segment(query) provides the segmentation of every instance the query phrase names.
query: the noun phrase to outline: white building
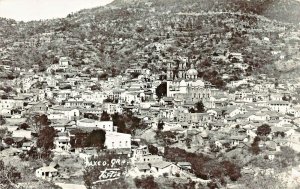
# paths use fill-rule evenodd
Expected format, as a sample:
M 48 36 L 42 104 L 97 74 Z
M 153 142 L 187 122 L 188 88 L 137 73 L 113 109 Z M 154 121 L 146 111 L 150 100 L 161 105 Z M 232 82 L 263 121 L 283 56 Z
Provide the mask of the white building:
M 57 137 L 56 137 L 54 141 L 55 146 L 55 150 L 60 151 L 69 151 L 71 147 L 70 141 L 70 137 L 65 135 L 61 135 Z
M 107 149 L 124 149 L 131 148 L 131 136 L 132 135 L 128 134 L 113 132 L 106 132 L 106 136 L 105 145 Z
M 290 103 L 286 101 L 270 101 L 268 104 L 269 107 L 274 111 L 285 114 L 288 112 L 289 112 L 289 111 L 291 107 L 290 108 Z
M 80 127 L 96 127 L 104 130 L 109 132 L 113 132 L 113 122 L 111 121 L 99 121 L 91 119 L 85 118 L 77 121 L 77 126 Z
M 45 167 L 42 167 L 38 169 L 37 169 L 35 173 L 36 177 L 44 179 L 50 179 L 58 175 L 58 170 L 53 167 L 49 166 Z
M 69 64 L 68 58 L 66 57 L 61 57 L 59 61 L 59 66 L 61 69 L 68 68 Z

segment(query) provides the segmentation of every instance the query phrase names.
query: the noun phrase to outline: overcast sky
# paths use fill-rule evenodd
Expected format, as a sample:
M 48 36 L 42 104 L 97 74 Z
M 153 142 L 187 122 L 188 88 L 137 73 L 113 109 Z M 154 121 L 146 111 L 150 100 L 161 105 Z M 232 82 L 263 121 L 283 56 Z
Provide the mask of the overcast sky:
M 69 13 L 78 11 L 85 8 L 90 8 L 104 5 L 109 3 L 114 0 L 0 0 L 0 17 L 12 18 L 18 21 L 27 21 L 45 19 L 57 18 L 66 17 Z

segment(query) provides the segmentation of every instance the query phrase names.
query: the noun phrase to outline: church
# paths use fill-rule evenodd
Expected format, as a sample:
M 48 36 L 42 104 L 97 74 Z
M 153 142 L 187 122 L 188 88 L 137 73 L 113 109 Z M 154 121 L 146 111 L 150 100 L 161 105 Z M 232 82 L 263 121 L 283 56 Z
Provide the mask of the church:
M 176 63 L 169 62 L 167 65 L 167 96 L 169 97 L 173 97 L 177 95 L 175 94 L 186 94 L 191 92 L 202 91 L 202 93 L 205 87 L 205 83 L 202 79 L 198 79 L 198 72 L 195 68 L 194 64 L 190 64 L 190 66 L 188 66 L 188 59 L 186 58 L 181 58 L 181 60 Z

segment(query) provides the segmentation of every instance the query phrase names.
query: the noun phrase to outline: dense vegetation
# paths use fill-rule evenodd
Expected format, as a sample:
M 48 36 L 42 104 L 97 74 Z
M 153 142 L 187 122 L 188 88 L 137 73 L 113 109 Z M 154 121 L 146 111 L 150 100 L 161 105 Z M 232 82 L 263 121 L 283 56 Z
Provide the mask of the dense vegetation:
M 143 67 L 147 62 L 147 67 L 154 71 L 162 71 L 161 58 L 168 58 L 166 54 L 175 54 L 179 49 L 183 50 L 179 55 L 194 58 L 198 66 L 199 76 L 221 89 L 226 83 L 221 77 L 221 72 L 235 75 L 232 79 L 236 80 L 240 78 L 241 72 L 230 68 L 223 62 L 213 65 L 211 61 L 211 55 L 221 48 L 243 53 L 244 57 L 244 62 L 250 66 L 246 74 L 250 74 L 255 70 L 263 71 L 266 65 L 272 65 L 273 60 L 268 46 L 260 46 L 250 41 L 250 37 L 261 39 L 267 34 L 270 38 L 272 43 L 279 43 L 277 32 L 271 34 L 267 31 L 279 27 L 292 28 L 297 25 L 288 23 L 299 23 L 300 3 L 292 0 L 256 0 L 252 1 L 236 0 L 201 1 L 191 0 L 176 1 L 172 0 L 147 0 L 122 3 L 123 0 L 113 2 L 110 6 L 81 11 L 74 14 L 70 14 L 67 18 L 34 22 L 15 22 L 14 20 L 0 19 L 0 45 L 4 50 L 9 49 L 8 53 L 4 51 L 0 63 L 26 68 L 34 64 L 39 66 L 39 71 L 45 71 L 49 65 L 58 63 L 58 56 L 67 56 L 71 58 L 71 64 L 75 67 L 82 65 L 92 65 L 96 68 L 102 67 L 107 71 L 99 75 L 90 68 L 87 73 L 93 76 L 106 79 L 109 74 L 113 76 L 128 67 L 128 64 L 136 63 Z M 146 47 L 155 42 L 169 44 L 170 48 L 161 51 L 159 55 L 153 53 L 155 49 Z M 18 77 L 18 72 L 5 72 L 2 76 L 6 78 Z M 186 13 L 202 13 L 196 16 L 177 15 L 181 12 Z M 234 26 L 230 27 L 222 21 L 234 20 Z M 251 29 L 262 30 L 263 32 L 250 33 Z M 224 35 L 229 32 L 233 33 L 230 39 Z M 271 19 L 267 20 L 257 15 L 261 15 Z M 212 34 L 207 39 L 206 33 Z M 284 23 L 271 21 L 275 19 Z M 149 56 L 145 61 L 144 55 Z M 145 52 L 139 56 L 138 52 Z M 273 66 L 267 68 L 275 70 Z
M 241 176 L 241 168 L 233 162 L 226 160 L 219 161 L 211 158 L 202 154 L 198 154 L 186 152 L 185 150 L 177 148 L 172 148 L 166 147 L 164 157 L 165 155 L 165 158 L 174 162 L 186 161 L 191 163 L 192 165 L 192 169 L 195 175 L 203 179 L 217 179 L 224 183 L 222 184 L 225 184 L 225 177 L 229 177 L 231 179 L 230 180 L 234 181 L 238 180 Z

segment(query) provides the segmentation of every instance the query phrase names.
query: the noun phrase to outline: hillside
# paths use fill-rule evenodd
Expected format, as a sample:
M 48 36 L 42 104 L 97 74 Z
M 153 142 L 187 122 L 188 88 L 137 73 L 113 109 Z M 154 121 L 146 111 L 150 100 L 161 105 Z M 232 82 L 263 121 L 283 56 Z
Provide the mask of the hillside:
M 122 6 L 130 4 L 135 5 L 137 4 L 150 2 L 153 3 L 153 6 L 168 7 L 168 10 L 175 11 L 226 11 L 248 13 L 261 15 L 271 19 L 274 19 L 280 21 L 294 23 L 300 23 L 300 2 L 297 0 L 242 0 L 217 0 L 213 1 L 199 0 L 144 0 L 115 0 L 111 5 L 120 5 Z
M 238 79 L 244 74 L 250 74 L 255 70 L 263 72 L 266 65 L 271 70 L 275 69 L 273 62 L 277 61 L 278 57 L 272 56 L 272 52 L 279 49 L 283 53 L 287 53 L 287 43 L 281 36 L 287 37 L 292 32 L 298 31 L 300 15 L 300 2 L 285 0 L 255 0 L 251 1 L 239 0 L 220 0 L 216 1 L 196 0 L 117 0 L 105 7 L 100 7 L 89 10 L 83 10 L 74 14 L 70 14 L 67 18 L 26 23 L 3 19 L 1 20 L 0 37 L 1 48 L 0 59 L 2 63 L 27 68 L 34 64 L 40 65 L 41 71 L 45 70 L 49 64 L 55 63 L 60 55 L 71 57 L 73 66 L 87 65 L 105 68 L 110 72 L 112 67 L 120 71 L 130 65 L 143 65 L 147 63 L 154 71 L 164 70 L 164 61 L 174 61 L 176 56 L 188 57 L 190 63 L 197 63 L 199 76 L 209 79 L 204 73 L 216 72 L 221 75 L 225 73 L 232 74 L 232 78 Z M 234 70 L 227 64 L 221 61 L 214 62 L 213 59 L 226 52 L 243 53 L 243 62 L 250 67 L 243 73 Z M 292 47 L 298 49 L 297 45 Z

